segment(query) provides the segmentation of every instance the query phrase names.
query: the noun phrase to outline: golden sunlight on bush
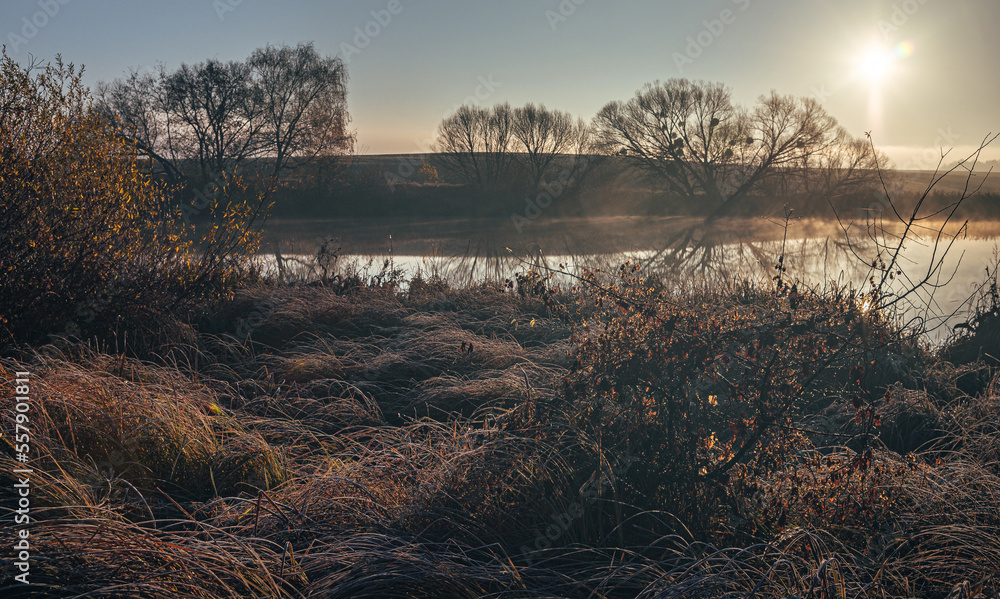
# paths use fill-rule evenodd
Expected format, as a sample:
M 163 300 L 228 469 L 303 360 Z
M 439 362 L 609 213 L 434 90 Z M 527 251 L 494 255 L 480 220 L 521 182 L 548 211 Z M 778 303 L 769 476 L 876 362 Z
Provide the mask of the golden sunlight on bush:
M 38 341 L 49 336 L 80 337 L 111 332 L 128 322 L 139 325 L 138 315 L 174 309 L 182 305 L 184 296 L 205 296 L 235 282 L 239 258 L 257 246 L 257 234 L 248 227 L 261 203 L 237 199 L 248 191 L 234 176 L 225 179 L 223 192 L 210 209 L 215 219 L 196 254 L 193 232 L 181 222 L 181 215 L 166 188 L 145 174 L 134 148 L 119 137 L 111 126 L 94 111 L 79 68 L 61 63 L 23 68 L 3 53 L 0 75 L 0 241 L 0 321 L 5 343 Z

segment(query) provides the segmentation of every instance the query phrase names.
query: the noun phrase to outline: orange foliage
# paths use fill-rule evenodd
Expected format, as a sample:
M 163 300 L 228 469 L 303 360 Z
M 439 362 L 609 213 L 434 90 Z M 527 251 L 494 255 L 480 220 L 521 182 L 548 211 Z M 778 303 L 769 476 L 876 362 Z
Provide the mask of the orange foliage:
M 165 188 L 145 174 L 134 147 L 115 134 L 112 126 L 93 109 L 79 69 L 58 59 L 53 65 L 21 67 L 4 53 L 0 67 L 0 240 L 0 328 L 3 332 L 3 345 L 38 341 L 55 335 L 69 337 L 108 333 L 151 312 L 169 311 L 188 301 L 216 293 L 234 281 L 236 258 L 253 250 L 258 239 L 248 226 L 253 220 L 252 202 L 233 202 L 229 191 L 218 196 L 212 213 L 219 217 L 198 252 L 193 231 L 181 223 L 180 212 Z M 234 179 L 225 188 L 242 189 Z

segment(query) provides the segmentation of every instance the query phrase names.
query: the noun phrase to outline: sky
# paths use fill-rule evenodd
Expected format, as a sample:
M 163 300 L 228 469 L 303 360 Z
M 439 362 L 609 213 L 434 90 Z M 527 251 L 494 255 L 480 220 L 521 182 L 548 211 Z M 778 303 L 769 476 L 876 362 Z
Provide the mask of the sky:
M 987 134 L 1000 132 L 1000 0 L 327 0 L 4 0 L 0 7 L 0 31 L 9 55 L 19 62 L 56 57 L 85 66 L 85 82 L 92 87 L 125 74 L 131 68 L 151 68 L 161 62 L 169 69 L 207 59 L 240 60 L 266 44 L 312 42 L 323 55 L 341 55 L 349 69 L 348 104 L 360 154 L 428 152 L 438 123 L 460 104 L 539 103 L 590 120 L 607 102 L 630 99 L 645 83 L 679 77 L 722 82 L 731 88 L 735 102 L 748 106 L 768 92 L 814 97 L 855 136 L 870 132 L 877 147 L 886 152 L 899 168 L 934 169 L 942 149 L 953 148 L 945 161 L 966 157 Z M 1000 159 L 1000 139 L 983 154 L 984 159 Z

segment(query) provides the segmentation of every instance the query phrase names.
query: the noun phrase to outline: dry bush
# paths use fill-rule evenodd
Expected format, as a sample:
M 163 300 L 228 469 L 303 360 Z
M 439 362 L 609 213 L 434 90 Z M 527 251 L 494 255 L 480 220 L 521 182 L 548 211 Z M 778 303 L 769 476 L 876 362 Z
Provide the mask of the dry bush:
M 598 304 L 598 314 L 581 330 L 571 375 L 565 382 L 567 396 L 576 414 L 575 423 L 605 452 L 630 455 L 637 459 L 624 484 L 631 501 L 648 508 L 671 511 L 700 535 L 712 530 L 725 496 L 725 484 L 733 477 L 750 480 L 782 468 L 807 439 L 792 426 L 794 420 L 817 396 L 817 384 L 831 366 L 844 367 L 843 350 L 854 336 L 850 305 L 815 297 L 791 307 L 789 299 L 771 294 L 759 297 L 729 296 L 719 293 L 685 295 L 668 293 L 646 278 L 638 265 L 625 263 L 607 284 L 592 273 L 584 277 Z
M 54 65 L 21 67 L 3 52 L 0 67 L 0 240 L 5 249 L 0 258 L 0 317 L 4 346 L 37 342 L 51 338 L 109 337 L 115 332 L 133 335 L 155 331 L 155 322 L 228 292 L 248 272 L 243 259 L 254 251 L 260 236 L 251 226 L 260 215 L 263 201 L 235 177 L 226 176 L 206 213 L 215 219 L 200 240 L 182 223 L 180 211 L 165 188 L 145 174 L 134 147 L 123 141 L 94 108 L 81 79 L 81 70 L 57 60 Z

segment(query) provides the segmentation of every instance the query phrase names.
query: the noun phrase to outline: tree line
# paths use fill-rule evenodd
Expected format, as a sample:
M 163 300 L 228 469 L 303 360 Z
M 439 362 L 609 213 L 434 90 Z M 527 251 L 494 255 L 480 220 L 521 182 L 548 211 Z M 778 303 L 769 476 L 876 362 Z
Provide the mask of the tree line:
M 149 331 L 148 325 L 167 315 L 184 314 L 224 297 L 254 273 L 250 257 L 256 253 L 261 235 L 258 226 L 266 205 L 265 195 L 243 184 L 238 176 L 226 175 L 201 211 L 213 226 L 196 228 L 183 221 L 183 209 L 172 189 L 150 174 L 150 146 L 140 155 L 141 142 L 109 117 L 82 82 L 82 70 L 57 58 L 55 63 L 19 65 L 0 47 L 0 249 L 0 352 L 22 343 L 62 343 L 99 334 L 104 339 L 126 339 L 131 348 Z M 154 145 L 151 150 L 159 155 L 162 149 Z
M 759 97 L 753 106 L 743 106 L 733 101 L 731 89 L 721 83 L 672 79 L 648 84 L 627 101 L 610 101 L 588 125 L 564 112 L 530 104 L 516 109 L 505 103 L 491 107 L 463 106 L 440 122 L 435 148 L 441 166 L 452 178 L 483 192 L 509 191 L 512 182 L 520 181 L 516 188 L 530 193 L 545 187 L 554 174 L 559 155 L 612 157 L 653 179 L 670 195 L 711 204 L 710 220 L 730 213 L 747 198 L 762 196 L 835 198 L 870 193 L 878 183 L 877 169 L 887 166 L 886 156 L 874 150 L 864 138 L 851 136 L 816 100 L 772 93 Z
M 747 107 L 734 101 L 731 89 L 722 83 L 672 79 L 645 84 L 630 100 L 608 102 L 589 123 L 568 113 L 531 103 L 516 108 L 505 102 L 491 106 L 463 105 L 440 122 L 434 145 L 434 164 L 452 181 L 476 193 L 477 202 L 500 198 L 514 199 L 577 188 L 604 159 L 619 168 L 644 176 L 666 194 L 708 209 L 710 220 L 735 212 L 751 198 L 844 198 L 872 193 L 878 186 L 876 169 L 887 166 L 887 159 L 862 138 L 850 135 L 815 99 L 769 93 Z M 284 175 L 319 158 L 351 156 L 355 140 L 346 101 L 348 72 L 340 56 L 321 56 L 312 44 L 261 47 L 243 61 L 207 61 L 170 70 L 161 65 L 152 71 L 132 71 L 125 77 L 98 86 L 97 107 L 157 173 L 172 185 L 213 182 L 247 166 L 276 182 Z M 330 170 L 335 162 L 325 161 L 318 168 Z
M 346 99 L 347 68 L 339 57 L 323 57 L 311 43 L 294 46 L 268 46 L 255 50 L 246 60 L 224 62 L 212 59 L 193 65 L 183 64 L 173 72 L 160 65 L 152 71 L 133 70 L 125 77 L 97 86 L 97 107 L 136 148 L 142 157 L 170 184 L 213 181 L 253 164 L 257 172 L 276 180 L 284 173 L 320 157 L 346 155 L 354 150 L 354 134 L 347 128 L 350 120 Z
M 591 144 L 591 128 L 580 118 L 574 119 L 569 113 L 529 103 L 522 107 L 512 108 L 509 103 L 500 103 L 489 108 L 470 105 L 462 106 L 440 123 L 434 149 L 439 154 L 438 162 L 461 181 L 483 191 L 507 190 L 513 184 L 527 192 L 537 191 L 551 175 L 559 156 L 567 154 L 579 155 L 588 152 Z

